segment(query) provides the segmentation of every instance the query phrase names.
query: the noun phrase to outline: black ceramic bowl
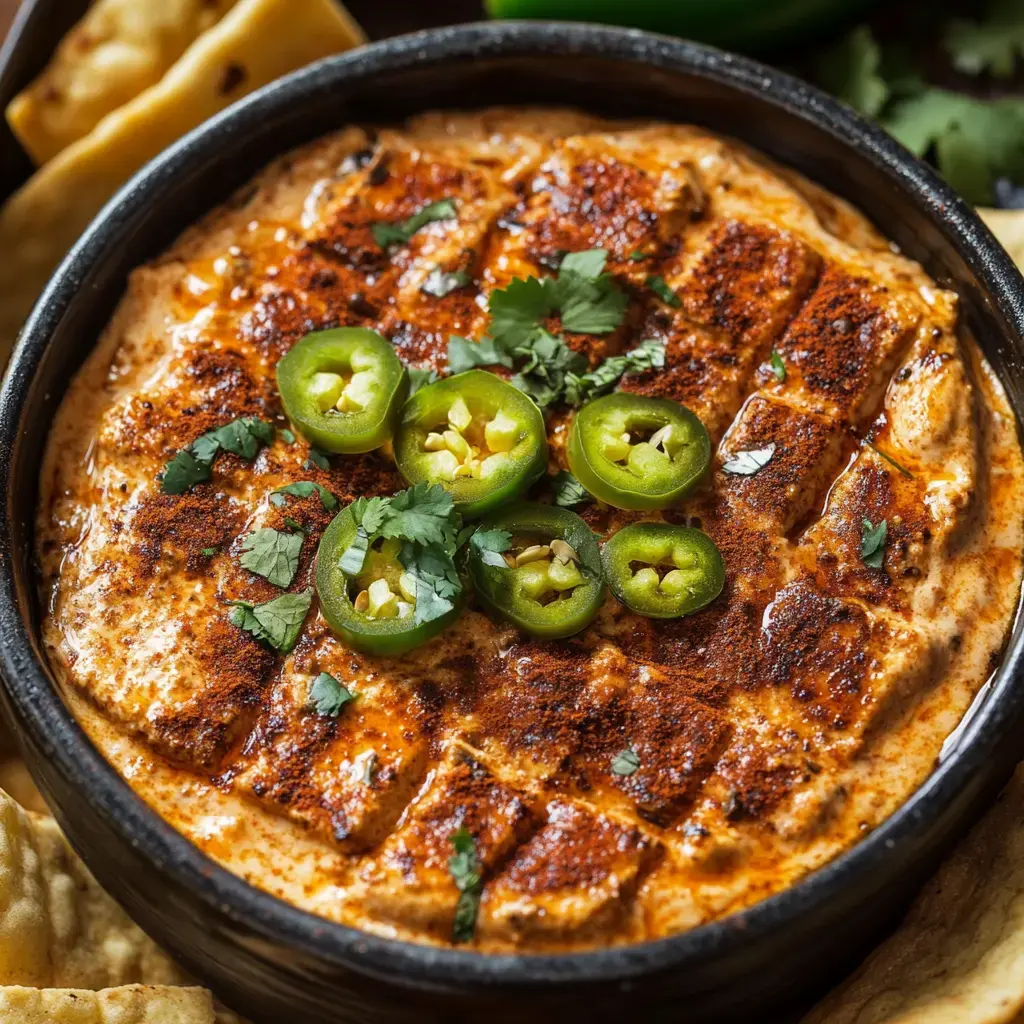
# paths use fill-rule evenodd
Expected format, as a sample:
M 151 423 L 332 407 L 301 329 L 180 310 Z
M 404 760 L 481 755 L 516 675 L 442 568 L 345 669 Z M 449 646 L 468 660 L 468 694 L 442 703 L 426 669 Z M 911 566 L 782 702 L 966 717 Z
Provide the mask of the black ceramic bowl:
M 571 25 L 508 24 L 458 27 L 395 39 L 313 66 L 257 93 L 180 141 L 140 173 L 103 211 L 58 271 L 27 324 L 0 397 L 0 647 L 7 708 L 17 722 L 32 772 L 72 841 L 100 880 L 141 924 L 229 1003 L 258 1022 L 343 1021 L 496 1022 L 635 1019 L 716 1020 L 769 1007 L 846 966 L 910 896 L 917 882 L 1005 780 L 1018 753 L 1024 698 L 1019 682 L 1022 644 L 1020 623 L 986 697 L 941 766 L 905 806 L 854 849 L 790 890 L 718 923 L 654 943 L 564 956 L 486 956 L 371 937 L 295 910 L 221 870 L 146 809 L 85 738 L 63 706 L 40 652 L 31 553 L 38 470 L 49 423 L 70 379 L 113 310 L 130 269 L 159 252 L 177 233 L 278 153 L 349 122 L 398 119 L 427 108 L 529 102 L 568 104 L 607 114 L 693 121 L 744 139 L 849 199 L 943 284 L 961 293 L 966 317 L 1004 383 L 1018 416 L 1024 418 L 1024 284 L 1004 252 L 970 210 L 926 168 L 886 136 L 816 90 L 755 63 L 685 42 L 630 31 Z

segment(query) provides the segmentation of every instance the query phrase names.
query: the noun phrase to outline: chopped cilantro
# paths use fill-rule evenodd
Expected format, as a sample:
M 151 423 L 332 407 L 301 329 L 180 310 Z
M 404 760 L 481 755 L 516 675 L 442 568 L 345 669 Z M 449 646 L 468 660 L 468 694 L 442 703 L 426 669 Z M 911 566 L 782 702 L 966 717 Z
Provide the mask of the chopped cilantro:
M 438 378 L 438 373 L 434 370 L 409 367 L 407 372 L 410 380 L 410 396 L 423 387 L 435 382 Z
M 337 717 L 344 705 L 355 699 L 356 694 L 347 688 L 329 673 L 321 672 L 314 681 L 309 692 L 309 702 L 312 709 L 319 715 L 326 717 Z
M 442 199 L 428 204 L 406 220 L 394 223 L 380 222 L 373 224 L 372 230 L 375 241 L 383 250 L 390 246 L 405 244 L 417 232 L 429 223 L 456 218 L 457 212 L 454 203 L 449 199 Z
M 469 284 L 473 280 L 467 272 L 462 270 L 447 272 L 436 267 L 428 274 L 421 287 L 422 292 L 433 297 L 442 298 L 455 291 Z
M 379 497 L 357 499 L 350 507 L 357 526 L 356 536 L 339 559 L 339 567 L 349 577 L 357 575 L 362 569 L 367 551 L 380 538 L 393 538 L 402 542 L 399 557 L 401 564 L 414 581 L 416 594 L 414 621 L 419 624 L 441 617 L 452 609 L 454 600 L 462 592 L 462 584 L 454 565 L 453 557 L 457 548 L 461 521 L 455 510 L 450 493 L 438 484 L 420 483 L 389 498 Z
M 863 519 L 863 525 L 860 552 L 862 560 L 867 567 L 881 569 L 883 565 L 885 549 L 887 540 L 887 521 L 883 519 L 873 527 L 868 519 Z
M 329 512 L 338 507 L 338 500 L 328 489 L 317 483 L 310 481 L 300 481 L 277 488 L 272 494 L 270 500 L 276 507 L 283 507 L 286 503 L 285 495 L 303 498 L 311 497 L 314 493 L 319 495 L 323 508 Z
M 776 452 L 776 444 L 772 442 L 762 448 L 738 452 L 723 464 L 723 471 L 733 475 L 750 476 L 755 475 L 770 462 Z
M 201 549 L 200 554 L 205 557 L 209 558 L 213 557 L 219 553 L 220 548 L 215 546 L 216 547 L 209 547 Z
M 285 516 L 284 519 L 284 524 L 290 529 L 304 534 L 307 532 L 304 526 L 291 517 Z
M 632 747 L 626 747 L 615 756 L 611 763 L 611 769 L 614 774 L 625 777 L 630 776 L 636 772 L 640 766 L 640 761 L 638 755 Z
M 453 922 L 452 941 L 457 944 L 470 941 L 474 936 L 482 885 L 481 871 L 475 841 L 464 825 L 452 834 L 451 842 L 455 852 L 450 858 L 448 864 L 449 872 L 460 894 L 456 907 Z
M 631 262 L 640 262 L 650 257 L 649 255 L 639 250 L 635 250 L 626 258 Z
M 211 478 L 213 461 L 221 450 L 235 454 L 247 460 L 253 460 L 262 445 L 272 443 L 275 429 L 269 424 L 254 417 L 244 417 L 230 422 L 202 435 L 176 454 L 166 465 L 159 478 L 163 493 L 176 495 L 183 494 L 196 484 Z
M 303 465 L 303 468 L 308 469 L 316 467 L 326 471 L 330 470 L 331 466 L 327 454 L 315 447 L 311 447 L 306 460 Z
M 583 486 L 572 473 L 566 470 L 562 470 L 554 476 L 552 483 L 554 505 L 562 507 L 573 507 L 592 500 L 590 495 Z
M 636 373 L 663 368 L 665 364 L 665 350 L 664 343 L 648 338 L 626 353 L 606 358 L 597 368 L 581 375 L 568 372 L 565 389 L 565 400 L 569 405 L 578 406 L 590 399 L 611 390 L 625 373 Z
M 786 380 L 787 372 L 785 364 L 780 354 L 777 349 L 773 349 L 771 353 L 770 362 L 772 372 L 778 382 L 783 382 Z
M 243 553 L 239 561 L 243 567 L 283 589 L 290 585 L 295 575 L 304 538 L 302 534 L 285 533 L 271 528 L 262 528 L 248 534 L 242 543 Z
M 475 550 L 484 564 L 494 566 L 502 569 L 507 568 L 507 564 L 502 556 L 511 546 L 512 535 L 503 529 L 492 529 L 488 530 L 478 529 L 470 536 L 470 544 Z
M 603 273 L 608 254 L 602 248 L 566 254 L 561 260 L 557 277 L 514 279 L 504 288 L 491 292 L 488 306 L 491 317 L 488 335 L 474 342 L 453 334 L 448 345 L 449 372 L 456 373 L 478 366 L 500 365 L 517 370 L 511 382 L 533 398 L 542 408 L 565 399 L 570 374 L 578 378 L 587 370 L 586 359 L 543 326 L 548 317 L 559 314 L 563 330 L 589 334 L 605 334 L 617 328 L 623 320 L 628 299 L 609 274 Z
M 678 296 L 661 276 L 657 275 L 649 275 L 645 281 L 646 286 L 657 295 L 660 300 L 670 306 L 677 307 L 681 306 L 681 301 Z
M 248 632 L 257 639 L 283 654 L 289 653 L 294 647 L 311 604 L 312 589 L 296 594 L 285 594 L 266 602 L 254 605 L 243 601 L 230 602 L 234 605 L 229 616 L 231 623 Z
M 282 428 L 278 430 L 278 437 L 287 444 L 290 445 L 294 444 L 296 439 L 294 434 L 289 428 Z

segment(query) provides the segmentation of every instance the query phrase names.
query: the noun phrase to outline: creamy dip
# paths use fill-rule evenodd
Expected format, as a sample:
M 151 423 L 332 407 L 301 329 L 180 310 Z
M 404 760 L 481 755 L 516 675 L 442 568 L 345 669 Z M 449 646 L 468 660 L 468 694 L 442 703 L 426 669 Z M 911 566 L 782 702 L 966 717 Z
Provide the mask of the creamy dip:
M 295 905 L 378 934 L 446 944 L 459 894 L 448 864 L 456 829 L 473 835 L 484 881 L 473 945 L 486 951 L 581 948 L 661 937 L 725 915 L 782 889 L 867 835 L 920 785 L 999 658 L 1019 596 L 1022 541 L 1022 462 L 1015 423 L 999 383 L 957 323 L 957 303 L 844 203 L 735 143 L 684 125 L 604 123 L 572 112 L 503 111 L 425 116 L 399 130 L 346 129 L 280 159 L 133 277 L 110 325 L 66 396 L 49 438 L 37 532 L 47 651 L 76 714 L 96 744 L 142 798 L 221 865 Z M 609 270 L 631 298 L 625 325 L 607 336 L 567 336 L 594 363 L 650 337 L 666 343 L 666 368 L 624 377 L 622 389 L 681 401 L 705 422 L 717 451 L 708 481 L 663 519 L 702 527 L 724 553 L 726 589 L 707 609 L 675 621 L 638 618 L 609 596 L 595 622 L 571 640 L 533 640 L 471 606 L 440 636 L 402 658 L 371 657 L 345 648 L 312 605 L 295 651 L 282 658 L 228 620 L 229 600 L 264 601 L 281 591 L 239 566 L 240 542 L 252 529 L 297 521 L 307 534 L 292 591 L 310 587 L 317 540 L 333 516 L 314 495 L 277 507 L 268 496 L 285 483 L 311 479 L 345 501 L 403 488 L 387 450 L 311 463 L 308 443 L 281 433 L 251 461 L 222 453 L 209 480 L 180 495 L 161 494 L 158 476 L 167 460 L 206 431 L 245 415 L 287 427 L 273 380 L 276 362 L 306 332 L 343 324 L 377 329 L 409 365 L 445 371 L 448 334 L 482 337 L 488 293 L 516 278 L 545 275 L 565 250 L 606 249 Z M 457 201 L 459 217 L 430 224 L 387 253 L 373 242 L 372 224 L 399 221 L 446 197 Z M 310 711 L 309 686 L 324 671 L 361 695 L 335 719 Z M 579 511 L 600 537 L 644 516 L 589 504 Z M 421 290 L 432 270 L 465 270 L 473 284 L 440 298 Z M 749 477 L 722 470 L 732 453 L 774 447 L 771 461 Z M 888 528 L 881 569 L 862 558 L 865 521 Z M 551 473 L 562 467 L 566 414 L 548 415 Z M 640 766 L 628 776 L 610 769 L 616 753 L 629 746 Z M 659 276 L 680 300 L 670 306 L 649 285 Z

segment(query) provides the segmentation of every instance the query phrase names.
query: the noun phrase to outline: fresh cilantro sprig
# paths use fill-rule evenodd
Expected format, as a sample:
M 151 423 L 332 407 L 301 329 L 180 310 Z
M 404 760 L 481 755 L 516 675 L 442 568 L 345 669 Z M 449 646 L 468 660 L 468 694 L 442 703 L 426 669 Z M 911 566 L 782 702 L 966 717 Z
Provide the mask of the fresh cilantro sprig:
M 286 533 L 270 528 L 262 528 L 249 533 L 243 540 L 240 564 L 251 572 L 264 578 L 276 586 L 286 589 L 291 583 L 298 568 L 299 557 L 305 537 L 300 533 Z
M 464 270 L 450 271 L 444 271 L 439 267 L 435 267 L 426 277 L 420 289 L 423 293 L 433 297 L 442 298 L 467 285 L 472 281 L 471 276 Z
M 317 714 L 323 717 L 338 717 L 344 705 L 354 700 L 357 694 L 350 690 L 329 673 L 321 672 L 314 681 L 309 692 L 309 705 Z
M 496 528 L 491 530 L 478 529 L 474 531 L 470 537 L 469 543 L 484 564 L 504 569 L 508 567 L 502 555 L 511 548 L 512 535 L 504 530 Z
M 288 654 L 294 647 L 311 604 L 313 591 L 310 589 L 298 594 L 285 594 L 266 602 L 255 604 L 243 601 L 232 601 L 233 608 L 228 618 L 232 624 L 248 632 L 258 640 L 282 654 Z
M 948 182 L 968 200 L 977 204 L 992 203 L 996 180 L 1024 181 L 1024 98 L 1009 96 L 982 98 L 931 86 L 898 47 L 880 47 L 867 26 L 861 26 L 824 54 L 816 67 L 819 82 L 860 112 L 874 119 L 917 155 L 931 158 Z M 952 21 L 944 39 L 956 67 L 971 74 L 986 70 L 998 76 L 1012 70 L 1024 39 L 1024 14 L 1015 0 L 999 0 L 982 22 Z
M 455 852 L 450 858 L 448 864 L 449 872 L 460 895 L 457 903 L 453 920 L 452 941 L 458 944 L 470 941 L 474 935 L 480 900 L 482 885 L 481 869 L 474 839 L 465 827 L 461 827 L 451 835 L 451 842 Z
M 272 425 L 254 417 L 245 417 L 232 421 L 202 435 L 176 454 L 166 465 L 159 477 L 163 494 L 181 495 L 196 484 L 211 478 L 213 462 L 220 451 L 226 451 L 251 461 L 256 455 L 262 445 L 273 443 L 275 432 Z
M 410 384 L 409 394 L 412 395 L 422 388 L 438 380 L 438 375 L 436 371 L 431 369 L 424 369 L 413 367 L 408 367 L 408 373 Z
M 640 759 L 636 752 L 631 746 L 627 746 L 612 759 L 611 765 L 611 769 L 613 773 L 619 776 L 626 777 L 633 775 L 640 767 Z
M 604 269 L 608 256 L 603 248 L 568 254 L 562 259 L 557 277 L 514 279 L 504 288 L 491 292 L 488 308 L 491 318 L 488 334 L 476 342 L 454 335 L 449 338 L 448 355 L 450 372 L 457 373 L 474 367 L 499 365 L 516 371 L 511 382 L 533 398 L 541 408 L 566 400 L 571 379 L 582 377 L 588 368 L 585 358 L 544 327 L 548 318 L 558 314 L 563 331 L 588 334 L 606 334 L 616 329 L 624 319 L 628 297 Z
M 781 355 L 778 350 L 773 348 L 770 357 L 770 364 L 773 375 L 778 382 L 785 382 L 787 375 L 787 371 L 785 363 Z
M 646 286 L 663 302 L 672 307 L 677 308 L 681 306 L 681 301 L 679 297 L 675 292 L 668 284 L 663 277 L 656 275 L 649 275 L 645 281 Z
M 624 354 L 608 357 L 592 371 L 579 375 L 570 372 L 567 376 L 565 391 L 565 401 L 572 406 L 578 406 L 591 399 L 611 390 L 625 374 L 642 372 L 653 369 L 662 369 L 665 365 L 665 348 L 663 343 L 653 339 L 648 339 L 641 342 L 638 346 Z
M 353 577 L 362 571 L 367 553 L 378 539 L 395 539 L 401 542 L 399 561 L 415 583 L 415 623 L 420 624 L 434 620 L 450 612 L 463 587 L 454 563 L 461 524 L 450 494 L 439 484 L 420 483 L 391 497 L 360 498 L 351 504 L 350 510 L 357 527 L 355 538 L 341 555 L 338 565 L 346 576 Z
M 385 222 L 373 223 L 372 230 L 375 241 L 383 250 L 393 245 L 402 245 L 409 241 L 413 235 L 429 223 L 456 218 L 457 212 L 454 203 L 449 198 L 427 204 L 406 220 L 393 223 Z

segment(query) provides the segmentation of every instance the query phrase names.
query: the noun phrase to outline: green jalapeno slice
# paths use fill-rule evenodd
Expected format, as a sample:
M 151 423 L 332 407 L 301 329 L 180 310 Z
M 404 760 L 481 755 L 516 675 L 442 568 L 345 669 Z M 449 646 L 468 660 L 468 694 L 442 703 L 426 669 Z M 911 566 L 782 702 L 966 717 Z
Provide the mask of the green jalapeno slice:
M 349 575 L 341 566 L 342 557 L 357 538 L 358 525 L 347 507 L 336 516 L 321 538 L 316 560 L 316 586 L 321 612 L 333 631 L 352 648 L 367 653 L 381 655 L 400 655 L 422 644 L 441 631 L 457 617 L 461 609 L 462 597 L 455 599 L 453 608 L 442 616 L 420 623 L 416 622 L 416 585 L 399 560 L 401 542 L 395 538 L 379 539 L 367 549 L 359 572 Z
M 674 504 L 693 488 L 707 470 L 711 456 L 710 438 L 704 426 L 692 412 L 673 401 L 619 392 L 599 398 L 583 406 L 574 418 L 566 450 L 570 470 L 592 495 L 614 507 L 631 510 L 661 510 Z
M 518 503 L 483 519 L 481 531 L 502 530 L 511 535 L 510 547 L 499 557 L 507 564 L 499 566 L 485 560 L 481 551 L 471 541 L 467 561 L 468 572 L 478 596 L 485 607 L 532 635 L 547 638 L 565 637 L 579 632 L 593 620 L 603 602 L 604 590 L 600 554 L 594 534 L 580 517 L 566 509 L 535 503 Z
M 547 442 L 543 416 L 534 402 L 524 393 L 493 374 L 480 370 L 471 370 L 430 384 L 416 392 L 404 407 L 394 440 L 394 454 L 399 471 L 411 485 L 423 482 L 440 483 L 451 493 L 456 508 L 464 517 L 474 517 L 519 495 L 544 473 L 547 462 Z
M 363 453 L 379 447 L 392 436 L 401 407 L 409 391 L 408 374 L 389 342 L 376 332 L 359 328 L 340 328 L 307 334 L 277 364 L 277 382 L 283 405 L 290 420 L 311 443 L 326 451 L 337 453 Z
M 614 595 L 635 613 L 652 618 L 674 618 L 693 613 L 706 606 L 721 593 L 725 580 L 725 570 L 720 552 L 708 536 L 699 530 L 662 523 L 639 523 L 622 528 L 605 543 L 602 554 L 606 580 Z

